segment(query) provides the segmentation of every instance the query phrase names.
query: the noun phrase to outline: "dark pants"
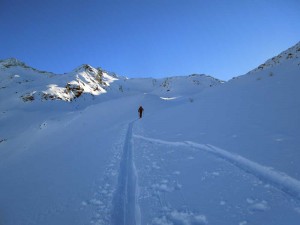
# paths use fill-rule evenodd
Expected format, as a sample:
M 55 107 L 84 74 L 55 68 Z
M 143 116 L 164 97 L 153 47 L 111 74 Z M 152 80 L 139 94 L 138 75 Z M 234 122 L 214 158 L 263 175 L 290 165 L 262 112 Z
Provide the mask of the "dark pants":
M 142 118 L 142 112 L 139 112 L 139 117 Z

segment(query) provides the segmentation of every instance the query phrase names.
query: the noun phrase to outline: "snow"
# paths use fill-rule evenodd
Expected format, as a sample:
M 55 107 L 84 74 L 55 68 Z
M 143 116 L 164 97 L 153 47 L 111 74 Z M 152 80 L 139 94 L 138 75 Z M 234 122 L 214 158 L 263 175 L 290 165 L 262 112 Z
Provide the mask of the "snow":
M 133 137 L 148 141 L 166 145 L 177 146 L 177 147 L 184 146 L 191 147 L 209 152 L 223 159 L 227 160 L 231 163 L 244 170 L 252 174 L 260 179 L 265 180 L 269 183 L 272 183 L 276 188 L 280 189 L 288 194 L 292 195 L 292 197 L 300 199 L 300 181 L 297 180 L 281 172 L 276 171 L 271 168 L 263 166 L 257 163 L 236 154 L 234 154 L 219 148 L 211 145 L 200 144 L 188 141 L 181 142 L 170 142 L 162 140 L 144 137 L 137 135 Z M 211 173 L 216 176 L 220 176 L 218 172 Z M 190 156 L 186 159 L 194 159 L 194 157 Z
M 163 100 L 168 100 L 166 101 L 170 100 L 174 100 L 180 97 L 159 97 Z
M 246 224 L 298 225 L 300 220 L 300 151 L 300 99 L 299 78 L 300 64 L 298 44 L 270 60 L 259 68 L 226 83 L 205 75 L 196 75 L 156 79 L 150 78 L 125 78 L 85 64 L 68 73 L 59 75 L 37 70 L 16 59 L 0 60 L 0 178 L 1 182 L 0 197 L 0 224 L 44 224 L 158 224 L 162 225 L 221 224 Z M 137 110 L 140 104 L 145 109 L 143 118 L 139 120 Z

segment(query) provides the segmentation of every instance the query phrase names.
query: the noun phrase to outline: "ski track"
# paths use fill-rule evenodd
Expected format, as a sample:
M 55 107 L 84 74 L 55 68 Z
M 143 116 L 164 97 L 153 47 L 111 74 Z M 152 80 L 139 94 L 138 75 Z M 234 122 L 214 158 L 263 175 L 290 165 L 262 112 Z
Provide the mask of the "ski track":
M 300 200 L 300 181 L 272 168 L 261 165 L 246 158 L 241 156 L 224 150 L 209 144 L 201 144 L 189 141 L 179 142 L 173 142 L 157 139 L 150 138 L 138 135 L 133 135 L 134 138 L 142 139 L 146 141 L 157 143 L 165 145 L 191 147 L 197 149 L 203 150 L 210 153 L 231 163 L 240 169 L 252 174 L 259 179 L 263 181 L 267 182 L 271 184 L 276 188 L 291 196 L 293 198 Z
M 114 196 L 113 205 L 112 220 L 112 224 L 119 225 L 140 225 L 140 212 L 139 207 L 137 201 L 138 190 L 137 181 L 137 174 L 135 166 L 133 157 L 132 138 L 132 134 L 133 126 L 135 121 L 131 121 L 133 122 L 129 123 L 126 136 L 123 151 L 123 155 L 120 164 L 117 189 Z

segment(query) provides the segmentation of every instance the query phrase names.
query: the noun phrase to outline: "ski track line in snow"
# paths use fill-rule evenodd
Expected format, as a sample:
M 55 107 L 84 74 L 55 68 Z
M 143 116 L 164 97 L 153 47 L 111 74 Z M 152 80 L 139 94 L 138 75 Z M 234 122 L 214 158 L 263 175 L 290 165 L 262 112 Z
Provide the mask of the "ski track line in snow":
M 166 145 L 191 147 L 203 150 L 210 153 L 231 163 L 241 169 L 255 176 L 261 180 L 265 181 L 271 184 L 276 188 L 284 192 L 294 198 L 300 200 L 300 181 L 285 174 L 279 171 L 273 170 L 274 169 L 259 164 L 239 155 L 232 153 L 209 144 L 201 144 L 189 141 L 179 142 L 173 142 L 157 139 L 150 138 L 138 135 L 133 135 L 134 138 L 142 139 L 148 141 Z
M 137 183 L 137 174 L 133 158 L 132 139 L 132 134 L 133 126 L 135 121 L 131 121 L 133 122 L 129 123 L 125 141 L 123 151 L 123 155 L 120 164 L 117 189 L 115 193 L 113 201 L 112 224 L 119 225 L 140 225 L 140 212 L 139 207 L 137 203 L 138 188 Z

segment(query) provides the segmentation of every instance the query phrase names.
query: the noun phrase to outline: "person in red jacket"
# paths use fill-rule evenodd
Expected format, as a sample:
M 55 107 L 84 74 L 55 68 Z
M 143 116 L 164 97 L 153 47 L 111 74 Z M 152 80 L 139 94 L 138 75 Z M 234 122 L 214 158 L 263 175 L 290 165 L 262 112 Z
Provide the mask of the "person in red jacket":
M 140 106 L 138 110 L 139 114 L 139 117 L 141 120 L 142 116 L 144 110 L 142 106 Z

